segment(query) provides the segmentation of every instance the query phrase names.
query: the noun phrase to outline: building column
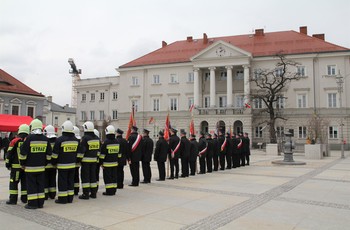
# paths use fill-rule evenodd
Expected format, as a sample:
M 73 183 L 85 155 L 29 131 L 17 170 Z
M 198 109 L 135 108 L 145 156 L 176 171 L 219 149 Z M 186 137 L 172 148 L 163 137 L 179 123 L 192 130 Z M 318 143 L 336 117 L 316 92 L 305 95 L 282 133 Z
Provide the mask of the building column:
M 243 65 L 244 69 L 244 103 L 250 103 L 250 83 L 249 74 L 250 76 L 249 71 L 249 65 Z
M 195 68 L 194 71 L 194 105 L 197 109 L 199 106 L 199 85 L 200 87 L 199 82 L 199 72 L 198 74 L 199 68 Z
M 232 75 L 232 70 L 233 66 L 227 66 L 225 67 L 227 70 L 227 107 L 233 107 L 232 94 L 233 87 L 232 82 L 233 82 Z
M 216 84 L 215 73 L 215 69 L 217 68 L 213 67 L 211 67 L 209 68 L 210 72 L 210 107 L 216 107 L 216 87 L 215 82 Z

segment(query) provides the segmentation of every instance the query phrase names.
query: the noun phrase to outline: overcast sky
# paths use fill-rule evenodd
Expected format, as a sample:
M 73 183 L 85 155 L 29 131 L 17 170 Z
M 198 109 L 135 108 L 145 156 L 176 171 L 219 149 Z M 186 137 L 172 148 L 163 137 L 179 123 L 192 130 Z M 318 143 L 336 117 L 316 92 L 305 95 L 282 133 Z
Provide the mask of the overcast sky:
M 217 0 L 213 1 L 205 0 L 131 0 L 125 1 L 103 0 L 0 0 L 0 68 L 12 75 L 37 91 L 47 96 L 53 96 L 53 101 L 61 105 L 71 104 L 71 78 L 69 70 L 68 58 L 74 58 L 77 67 L 82 69 L 81 79 L 117 75 L 116 68 L 145 54 L 161 47 L 162 39 L 169 44 L 178 40 L 185 40 L 188 35 L 200 39 L 204 32 L 210 37 L 248 34 L 257 29 L 262 28 L 267 32 L 294 30 L 299 32 L 299 26 L 308 26 L 308 34 L 325 33 L 326 41 L 339 45 L 350 48 L 350 0 L 313 0 L 309 1 L 301 0 L 286 1 L 280 0 L 246 0 L 242 1 L 226 0 Z

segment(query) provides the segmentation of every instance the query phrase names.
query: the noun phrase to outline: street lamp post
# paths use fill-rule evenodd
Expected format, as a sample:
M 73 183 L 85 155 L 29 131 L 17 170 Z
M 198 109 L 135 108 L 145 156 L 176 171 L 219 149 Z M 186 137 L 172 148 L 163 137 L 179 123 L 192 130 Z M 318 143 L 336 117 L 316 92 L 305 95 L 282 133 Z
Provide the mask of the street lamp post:
M 336 80 L 339 96 L 339 104 L 341 118 L 340 122 L 341 140 L 341 158 L 345 158 L 344 153 L 344 142 L 343 129 L 344 123 L 343 125 L 342 108 L 342 95 L 343 89 L 344 77 L 342 76 L 341 75 L 339 70 L 339 74 L 336 76 Z

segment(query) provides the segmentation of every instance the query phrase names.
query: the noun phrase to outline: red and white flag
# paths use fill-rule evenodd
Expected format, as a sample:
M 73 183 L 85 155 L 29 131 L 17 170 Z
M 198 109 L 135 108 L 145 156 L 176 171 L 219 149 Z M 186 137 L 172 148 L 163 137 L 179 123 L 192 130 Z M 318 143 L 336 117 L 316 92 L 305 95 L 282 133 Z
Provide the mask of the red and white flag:
M 154 123 L 154 118 L 152 117 L 150 118 L 148 123 L 150 124 Z

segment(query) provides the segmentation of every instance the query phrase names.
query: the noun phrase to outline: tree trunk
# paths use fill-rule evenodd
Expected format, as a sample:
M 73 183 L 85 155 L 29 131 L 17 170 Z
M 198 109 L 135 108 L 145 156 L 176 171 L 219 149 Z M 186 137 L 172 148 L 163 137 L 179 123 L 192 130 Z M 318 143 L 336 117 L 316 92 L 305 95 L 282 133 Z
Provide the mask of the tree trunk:
M 275 128 L 275 119 L 271 118 L 273 119 L 270 119 L 269 124 L 270 140 L 270 143 L 274 144 L 277 143 L 276 133 Z

